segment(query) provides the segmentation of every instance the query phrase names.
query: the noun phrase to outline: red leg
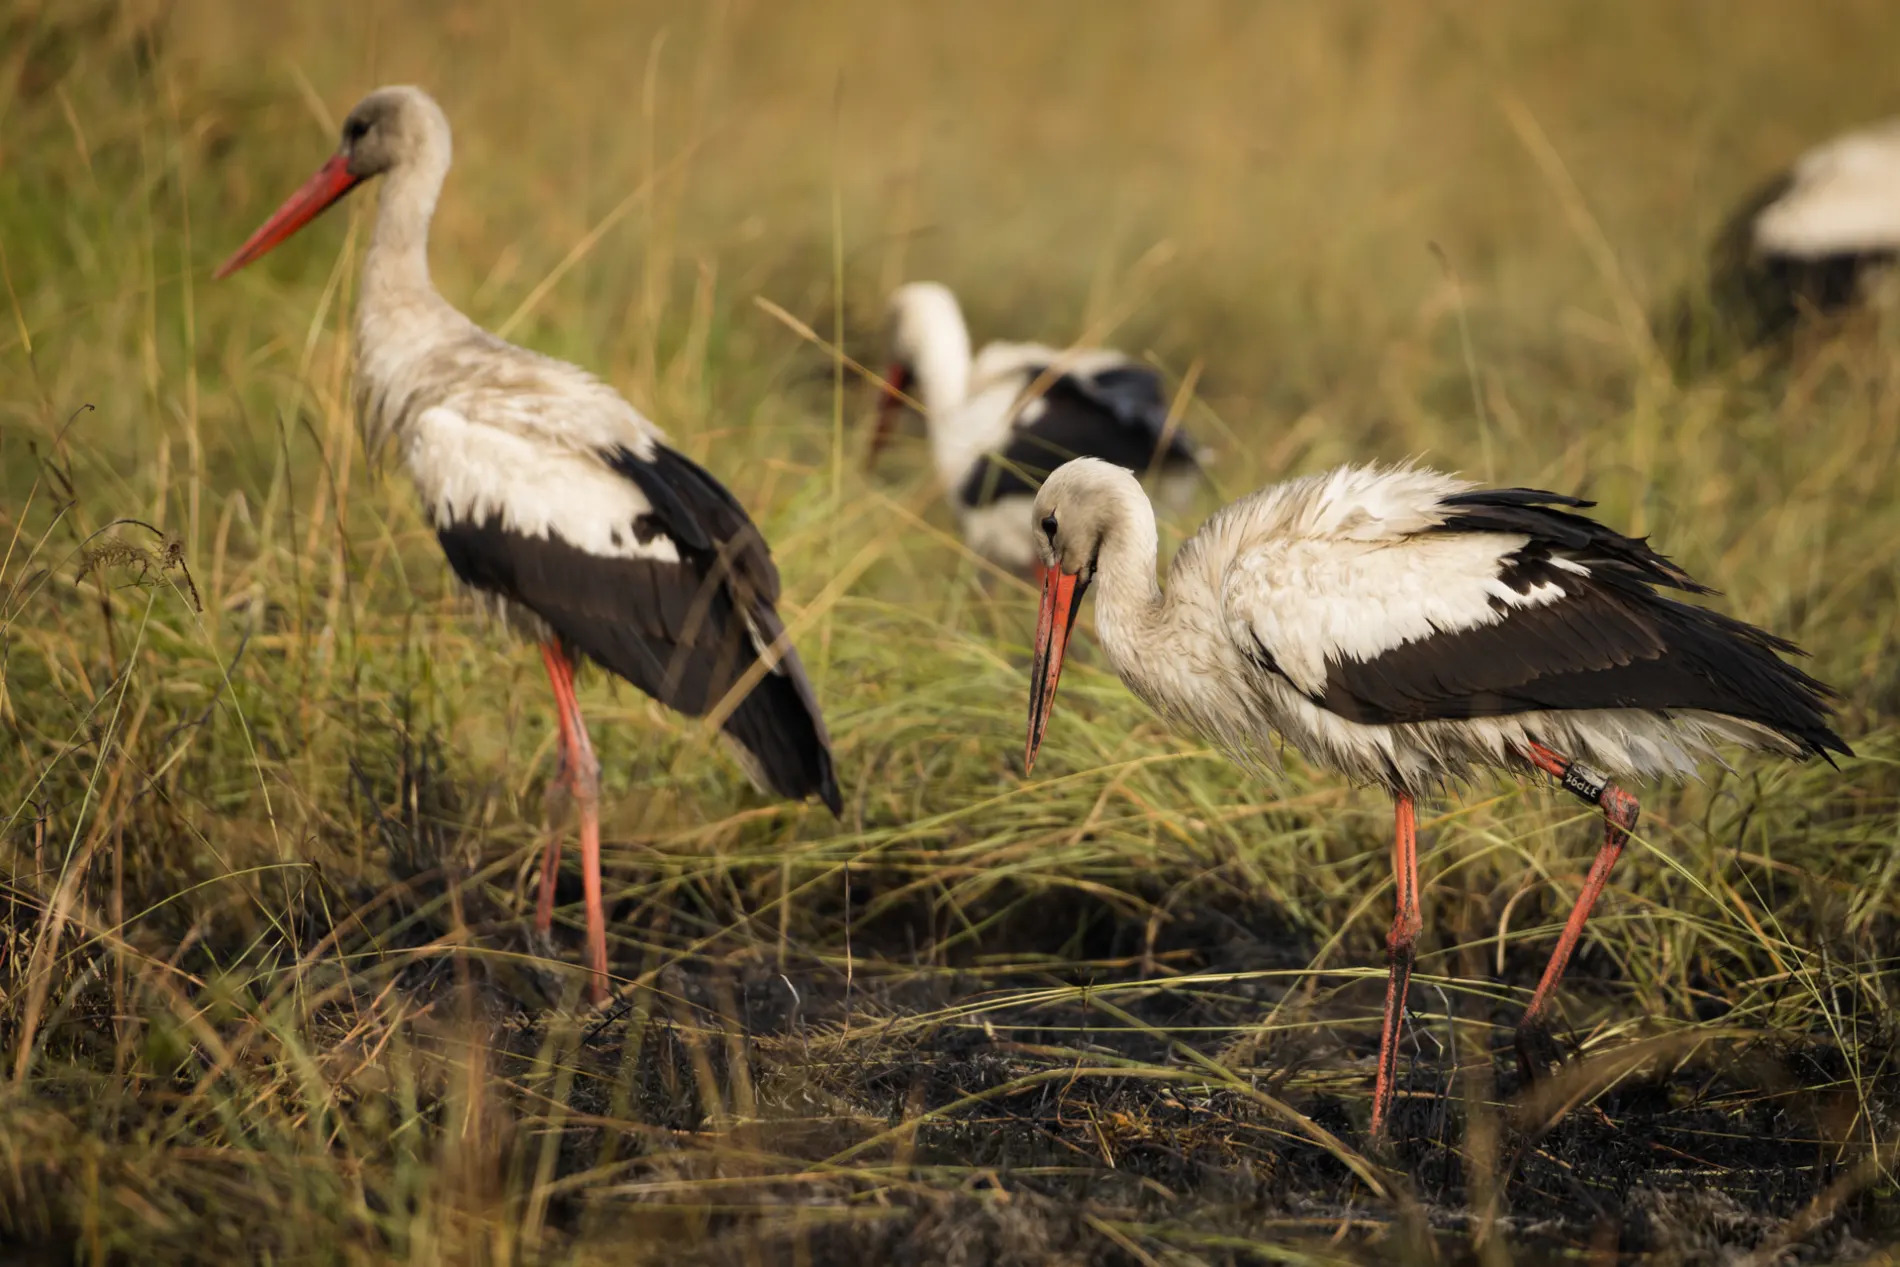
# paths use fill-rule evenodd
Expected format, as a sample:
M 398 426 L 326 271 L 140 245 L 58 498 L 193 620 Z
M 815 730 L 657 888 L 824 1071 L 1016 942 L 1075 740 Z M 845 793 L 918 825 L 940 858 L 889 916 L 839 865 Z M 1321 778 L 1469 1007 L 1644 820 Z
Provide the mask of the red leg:
M 1521 1064 L 1527 1076 L 1534 1076 L 1544 1061 L 1531 1055 L 1550 1046 L 1543 1032 L 1550 1002 L 1582 935 L 1585 924 L 1637 822 L 1640 810 L 1637 800 L 1601 774 L 1533 742 L 1525 754 L 1533 765 L 1557 778 L 1568 792 L 1602 809 L 1606 819 L 1606 835 L 1519 1027 L 1518 1046 Z
M 540 645 L 555 700 L 555 710 L 560 739 L 560 779 L 572 785 L 571 771 L 575 770 L 573 719 L 579 710 L 573 704 L 572 667 L 556 643 L 549 641 Z M 551 929 L 556 881 L 561 850 L 561 833 L 557 830 L 552 835 L 544 850 L 541 884 L 536 907 L 536 931 L 545 936 Z
M 557 719 L 561 735 L 565 777 L 579 805 L 584 897 L 587 925 L 589 965 L 593 973 L 588 992 L 595 1003 L 606 1001 L 607 962 L 602 891 L 598 807 L 598 766 L 574 690 L 573 666 L 557 642 L 543 642 L 542 651 L 555 696 Z M 544 934 L 550 931 L 561 841 L 558 833 L 549 842 L 544 859 L 541 890 L 537 900 L 536 928 Z
M 1397 1053 L 1410 976 L 1415 956 L 1415 944 L 1422 927 L 1419 894 L 1415 809 L 1411 795 L 1401 793 L 1396 797 L 1393 863 L 1395 882 L 1395 917 L 1388 936 L 1389 976 L 1375 1082 L 1370 1134 L 1376 1141 L 1384 1137 L 1390 1105 L 1395 1093 Z
M 584 902 L 587 922 L 588 960 L 592 973 L 589 990 L 591 1000 L 596 1004 L 606 1003 L 608 996 L 609 965 L 606 945 L 602 878 L 600 862 L 600 845 L 598 780 L 599 766 L 576 705 L 575 724 L 580 759 L 576 777 L 576 792 L 579 803 Z

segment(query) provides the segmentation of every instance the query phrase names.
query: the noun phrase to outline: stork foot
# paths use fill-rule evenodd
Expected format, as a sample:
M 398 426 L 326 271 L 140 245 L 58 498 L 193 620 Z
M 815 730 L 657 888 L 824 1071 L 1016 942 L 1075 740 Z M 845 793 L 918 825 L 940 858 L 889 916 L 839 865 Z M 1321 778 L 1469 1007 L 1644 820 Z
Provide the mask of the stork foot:
M 1405 1017 L 1409 982 L 1415 959 L 1415 947 L 1422 925 L 1418 896 L 1418 876 L 1414 803 L 1410 795 L 1401 793 L 1395 799 L 1394 871 L 1396 900 L 1394 921 L 1388 935 L 1388 980 L 1368 1136 L 1376 1143 L 1386 1138 L 1389 1114 L 1396 1095 L 1400 1033 Z
M 531 957 L 522 964 L 520 980 L 536 994 L 546 1008 L 557 1008 L 561 1003 L 568 978 L 558 960 L 553 957 L 550 947 L 535 942 L 530 948 Z
M 1564 1054 L 1550 1027 L 1541 1018 L 1525 1017 L 1516 1031 L 1514 1045 L 1519 1070 L 1523 1084 L 1527 1088 L 1560 1072 L 1565 1062 Z
M 1524 754 L 1532 765 L 1556 778 L 1565 790 L 1604 812 L 1605 836 L 1518 1029 L 1516 1043 L 1519 1066 L 1527 1086 L 1560 1070 L 1565 1061 L 1545 1019 L 1552 1012 L 1552 999 L 1584 931 L 1586 922 L 1637 822 L 1641 808 L 1636 799 L 1600 773 L 1538 744 L 1530 743 Z

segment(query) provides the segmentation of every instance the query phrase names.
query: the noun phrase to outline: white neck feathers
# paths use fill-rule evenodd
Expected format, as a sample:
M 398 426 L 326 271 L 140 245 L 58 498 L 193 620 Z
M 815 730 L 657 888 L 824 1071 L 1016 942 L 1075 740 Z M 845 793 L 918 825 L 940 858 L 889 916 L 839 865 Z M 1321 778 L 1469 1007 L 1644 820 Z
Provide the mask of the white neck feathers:
M 922 282 L 905 285 L 893 293 L 889 307 L 893 356 L 912 371 L 915 393 L 933 422 L 961 404 L 968 393 L 972 353 L 967 327 L 956 299 L 948 289 L 936 283 Z
M 428 239 L 434 211 L 449 165 L 448 143 L 444 137 L 439 144 L 429 143 L 413 159 L 389 171 L 383 178 L 378 211 L 363 265 L 360 310 L 367 317 L 378 307 L 409 308 L 437 298 L 430 276 L 428 260 Z

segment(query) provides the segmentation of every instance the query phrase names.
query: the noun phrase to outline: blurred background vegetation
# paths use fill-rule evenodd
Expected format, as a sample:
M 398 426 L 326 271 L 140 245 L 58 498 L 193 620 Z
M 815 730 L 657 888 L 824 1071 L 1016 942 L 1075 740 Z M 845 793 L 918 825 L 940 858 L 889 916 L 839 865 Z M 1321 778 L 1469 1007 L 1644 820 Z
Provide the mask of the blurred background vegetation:
M 1878 313 L 1825 340 L 1681 385 L 1657 361 L 1645 316 L 1696 279 L 1730 205 L 1813 142 L 1896 109 L 1900 11 L 1889 3 L 1083 3 L 186 3 L 14 0 L 0 16 L 0 808 L 6 864 L 0 954 L 0 1238 L 56 1261 L 162 1259 L 1126 1262 L 1525 1260 L 1587 1251 L 1699 1262 L 1729 1252 L 1892 1261 L 1895 953 L 1899 351 Z M 1590 820 L 1544 788 L 1481 786 L 1432 810 L 1415 1065 L 1390 1169 L 1360 1157 L 1389 890 L 1383 802 L 1300 769 L 1260 786 L 1162 729 L 1082 652 L 1035 781 L 1019 777 L 1030 592 L 962 553 L 920 458 L 860 473 L 869 394 L 831 350 L 876 365 L 882 296 L 926 276 L 958 290 L 977 336 L 1117 344 L 1192 391 L 1187 421 L 1216 448 L 1219 497 L 1345 460 L 1415 458 L 1486 479 L 1580 492 L 1725 592 L 1724 608 L 1801 641 L 1843 695 L 1844 770 L 1745 761 L 1682 790 L 1647 789 L 1645 826 L 1565 992 L 1581 1060 L 1553 1093 L 1523 1094 L 1500 1046 L 1595 843 Z M 348 106 L 386 81 L 427 86 L 456 127 L 456 160 L 434 228 L 437 285 L 481 324 L 600 372 L 740 494 L 771 538 L 838 747 L 848 813 L 764 803 L 693 725 L 600 680 L 586 690 L 609 791 L 607 865 L 625 1002 L 600 1019 L 576 1013 L 578 933 L 547 963 L 521 937 L 534 850 L 562 821 L 539 665 L 467 613 L 403 482 L 366 461 L 348 409 L 348 313 L 371 190 L 226 284 L 208 273 L 329 152 Z

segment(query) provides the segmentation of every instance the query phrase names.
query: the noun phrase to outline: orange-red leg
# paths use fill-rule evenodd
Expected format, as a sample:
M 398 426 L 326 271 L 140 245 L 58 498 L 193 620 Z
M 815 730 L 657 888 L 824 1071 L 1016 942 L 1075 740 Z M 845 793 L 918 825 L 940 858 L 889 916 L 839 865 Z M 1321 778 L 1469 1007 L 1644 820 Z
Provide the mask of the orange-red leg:
M 1395 917 L 1388 936 L 1389 974 L 1372 1108 L 1371 1133 L 1374 1139 L 1383 1138 L 1396 1085 L 1397 1054 L 1409 981 L 1415 957 L 1415 944 L 1422 927 L 1419 893 L 1415 808 L 1412 796 L 1402 793 L 1396 797 L 1393 860 L 1395 883 Z
M 557 723 L 561 734 L 563 774 L 578 803 L 579 811 L 589 966 L 592 971 L 588 993 L 595 1003 L 606 1001 L 608 965 L 606 950 L 600 857 L 598 802 L 598 766 L 574 690 L 573 664 L 557 643 L 550 640 L 540 645 L 556 702 Z M 551 927 L 561 841 L 557 831 L 546 846 L 536 912 L 536 930 L 545 935 Z
M 543 642 L 541 650 L 555 700 L 555 710 L 560 739 L 560 767 L 558 777 L 571 786 L 573 762 L 573 719 L 579 709 L 573 704 L 572 669 L 563 652 L 552 642 Z M 536 908 L 536 931 L 545 936 L 551 929 L 556 880 L 561 852 L 561 833 L 555 830 L 544 849 L 541 883 Z
M 1533 765 L 1557 778 L 1565 789 L 1586 802 L 1601 808 L 1606 818 L 1606 835 L 1518 1029 L 1519 1060 L 1527 1076 L 1535 1076 L 1544 1060 L 1532 1054 L 1550 1046 L 1543 1033 L 1548 1007 L 1581 937 L 1588 918 L 1639 818 L 1639 802 L 1604 776 L 1539 744 L 1531 743 L 1525 754 Z

